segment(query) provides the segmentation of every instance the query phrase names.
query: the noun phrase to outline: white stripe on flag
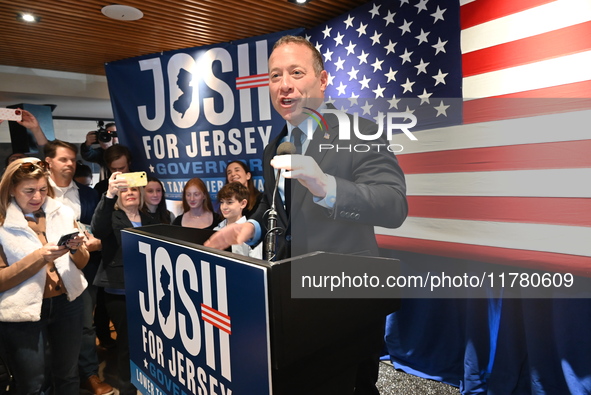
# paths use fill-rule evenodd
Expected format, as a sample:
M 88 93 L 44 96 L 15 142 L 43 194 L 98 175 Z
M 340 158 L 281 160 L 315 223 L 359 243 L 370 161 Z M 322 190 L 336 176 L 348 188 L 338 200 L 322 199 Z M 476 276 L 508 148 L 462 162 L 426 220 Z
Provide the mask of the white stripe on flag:
M 514 196 L 529 197 L 533 196 L 544 197 L 578 197 L 591 198 L 591 168 L 583 169 L 558 169 L 476 172 L 425 174 L 411 174 L 406 176 L 407 188 L 407 195 L 448 196 Z
M 408 154 L 470 148 L 502 146 L 524 144 L 582 140 L 591 138 L 591 133 L 588 128 L 578 127 L 576 125 L 591 125 L 591 111 L 579 111 L 576 112 L 546 115 L 542 116 L 463 125 L 413 132 L 418 141 L 411 141 L 402 133 L 394 135 L 390 142 L 401 145 L 405 148 L 397 156 Z M 549 99 L 506 99 L 510 100 L 523 100 L 540 101 Z
M 379 234 L 429 240 L 506 248 L 549 252 L 587 256 L 591 256 L 591 243 L 585 242 L 591 239 L 591 227 L 583 227 L 537 224 L 477 221 L 428 218 L 409 217 L 399 229 L 375 228 Z
M 584 52 L 529 64 L 463 78 L 463 95 L 466 100 L 514 93 L 584 81 L 591 79 L 591 51 Z

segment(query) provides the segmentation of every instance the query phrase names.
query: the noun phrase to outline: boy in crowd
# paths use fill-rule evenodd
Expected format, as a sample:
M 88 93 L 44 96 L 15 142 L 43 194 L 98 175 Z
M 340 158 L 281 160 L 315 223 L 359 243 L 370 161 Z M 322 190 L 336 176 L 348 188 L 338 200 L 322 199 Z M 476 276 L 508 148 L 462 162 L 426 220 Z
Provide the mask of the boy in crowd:
M 223 186 L 218 193 L 217 198 L 220 205 L 220 211 L 225 219 L 213 230 L 219 230 L 230 224 L 237 223 L 242 223 L 246 222 L 246 218 L 243 214 L 243 210 L 248 206 L 249 189 L 238 182 L 231 182 Z M 249 256 L 255 258 L 262 259 L 262 243 L 259 243 L 256 247 L 252 248 L 243 242 L 242 244 L 231 245 L 233 253 Z

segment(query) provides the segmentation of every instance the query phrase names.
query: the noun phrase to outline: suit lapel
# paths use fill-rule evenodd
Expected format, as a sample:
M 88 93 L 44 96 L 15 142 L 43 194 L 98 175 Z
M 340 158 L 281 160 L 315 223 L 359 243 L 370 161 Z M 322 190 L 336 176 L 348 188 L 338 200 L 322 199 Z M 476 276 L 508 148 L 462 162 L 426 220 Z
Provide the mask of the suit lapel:
M 328 125 L 328 129 L 318 126 L 314 133 L 314 136 L 309 145 L 306 151 L 306 155 L 311 156 L 319 164 L 321 164 L 328 150 L 320 151 L 320 144 L 334 144 L 334 142 L 338 136 L 338 119 L 334 116 L 325 118 Z M 327 104 L 328 109 L 335 109 L 333 105 Z
M 322 163 L 328 150 L 320 151 L 320 144 L 334 144 L 338 136 L 338 119 L 334 116 L 331 117 L 325 118 L 328 125 L 328 129 L 318 126 L 315 131 L 313 137 L 306 150 L 306 156 L 311 156 L 322 169 Z M 292 184 L 293 195 L 292 206 L 301 207 L 304 203 L 306 199 L 312 200 L 312 194 L 302 185 L 297 181 Z M 331 109 L 335 108 L 329 104 L 326 106 Z

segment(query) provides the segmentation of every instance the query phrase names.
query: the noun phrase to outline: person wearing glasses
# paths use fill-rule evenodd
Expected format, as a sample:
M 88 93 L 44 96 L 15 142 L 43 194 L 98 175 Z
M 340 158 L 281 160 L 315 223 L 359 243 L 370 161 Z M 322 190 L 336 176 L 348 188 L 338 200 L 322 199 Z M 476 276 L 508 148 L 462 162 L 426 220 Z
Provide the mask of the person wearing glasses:
M 48 180 L 49 174 L 45 163 L 36 158 L 23 158 L 12 162 L 7 168 L 0 182 L 0 341 L 2 356 L 7 362 L 16 382 L 16 394 L 38 394 L 51 389 L 54 394 L 79 395 L 78 357 L 82 333 L 82 301 L 79 297 L 87 286 L 82 270 L 88 262 L 89 255 L 80 232 L 62 245 L 56 245 L 61 235 L 77 229 L 74 213 L 70 208 L 53 199 L 54 194 Z

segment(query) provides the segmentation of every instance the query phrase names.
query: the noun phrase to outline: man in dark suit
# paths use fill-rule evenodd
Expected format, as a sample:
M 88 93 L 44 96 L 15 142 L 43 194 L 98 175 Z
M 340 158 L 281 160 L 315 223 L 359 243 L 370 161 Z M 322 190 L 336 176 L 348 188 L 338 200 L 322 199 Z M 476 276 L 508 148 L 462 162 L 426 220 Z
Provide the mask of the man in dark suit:
M 393 153 L 388 150 L 388 142 L 381 136 L 372 142 L 373 147 L 365 152 L 357 152 L 353 147 L 365 142 L 350 131 L 350 140 L 339 139 L 340 125 L 354 125 L 353 118 L 343 113 L 338 114 L 333 106 L 324 103 L 324 94 L 328 81 L 321 56 L 311 43 L 301 37 L 286 36 L 278 40 L 269 59 L 269 84 L 271 100 L 275 109 L 287 122 L 280 135 L 266 147 L 263 158 L 265 187 L 263 200 L 249 222 L 235 226 L 228 226 L 211 238 L 205 245 L 221 248 L 242 242 L 256 242 L 266 235 L 267 212 L 273 200 L 276 172 L 281 169 L 286 182 L 281 178 L 275 200 L 278 227 L 284 230 L 277 238 L 276 260 L 313 251 L 320 251 L 377 256 L 378 250 L 373 226 L 395 228 L 402 224 L 407 214 L 406 190 L 404 176 Z M 376 387 L 378 359 L 383 333 L 383 320 L 378 319 L 362 338 L 350 340 L 367 350 L 364 360 L 351 373 L 343 368 L 332 377 L 324 377 L 329 384 L 317 383 L 312 387 L 301 386 L 292 393 L 378 394 Z M 359 118 L 358 130 L 365 135 L 377 135 L 377 124 Z M 275 156 L 279 145 L 285 141 L 292 141 L 299 154 Z M 314 129 L 309 127 L 309 118 L 312 113 L 323 113 L 325 123 Z

